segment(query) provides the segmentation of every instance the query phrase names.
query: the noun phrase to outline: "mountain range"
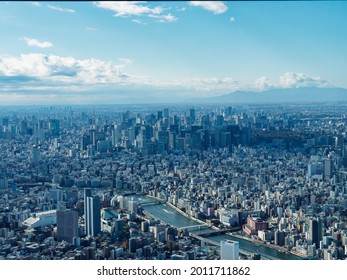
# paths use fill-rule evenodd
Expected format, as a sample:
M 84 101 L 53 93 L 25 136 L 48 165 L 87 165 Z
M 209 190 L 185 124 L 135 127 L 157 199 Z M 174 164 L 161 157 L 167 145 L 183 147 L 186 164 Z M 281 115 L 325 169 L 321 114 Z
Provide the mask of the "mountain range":
M 204 98 L 199 100 L 195 100 L 195 102 L 222 103 L 292 103 L 308 103 L 335 102 L 347 102 L 347 89 L 341 88 L 328 88 L 306 87 L 301 88 L 275 89 L 260 92 L 244 91 L 237 91 L 226 95 Z

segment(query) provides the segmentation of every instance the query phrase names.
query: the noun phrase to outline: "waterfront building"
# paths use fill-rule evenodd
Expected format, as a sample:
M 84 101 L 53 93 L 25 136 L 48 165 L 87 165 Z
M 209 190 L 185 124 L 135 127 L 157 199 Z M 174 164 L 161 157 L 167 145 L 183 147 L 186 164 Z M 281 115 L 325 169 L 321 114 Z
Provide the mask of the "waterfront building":
M 234 241 L 230 240 L 223 240 L 220 242 L 221 248 L 221 259 L 224 260 L 239 260 L 239 242 Z
M 259 230 L 267 230 L 268 228 L 268 223 L 260 218 L 258 217 L 248 217 L 247 220 L 247 224 L 243 225 L 243 231 L 249 235 L 257 235 Z

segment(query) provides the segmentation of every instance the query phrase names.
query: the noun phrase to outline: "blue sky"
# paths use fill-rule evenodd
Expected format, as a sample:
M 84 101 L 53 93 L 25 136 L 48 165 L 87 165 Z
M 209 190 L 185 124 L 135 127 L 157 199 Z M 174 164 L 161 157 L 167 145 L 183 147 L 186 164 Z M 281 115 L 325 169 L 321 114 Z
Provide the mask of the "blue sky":
M 257 2 L 227 1 L 145 2 L 116 2 L 0 2 L 0 96 L 2 104 L 92 103 L 149 101 L 154 102 L 187 99 L 226 94 L 238 90 L 248 90 L 261 91 L 273 88 L 287 88 L 313 86 L 320 87 L 347 87 L 347 1 L 313 1 Z

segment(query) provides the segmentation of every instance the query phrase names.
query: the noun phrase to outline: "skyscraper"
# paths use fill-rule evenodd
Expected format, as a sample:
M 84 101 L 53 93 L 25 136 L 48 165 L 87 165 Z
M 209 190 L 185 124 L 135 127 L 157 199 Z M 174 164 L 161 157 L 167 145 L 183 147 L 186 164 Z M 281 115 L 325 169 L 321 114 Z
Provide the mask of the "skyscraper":
M 101 228 L 101 207 L 100 198 L 97 196 L 91 196 L 91 191 L 90 189 L 86 189 L 84 190 L 85 212 L 85 232 L 87 236 L 95 236 L 100 232 Z
M 168 118 L 167 119 L 170 117 L 169 108 L 164 108 L 163 110 L 163 114 L 164 118 Z
M 57 240 L 60 241 L 64 240 L 68 242 L 72 243 L 74 238 L 79 236 L 78 227 L 78 213 L 72 210 L 58 210 L 57 213 Z
M 50 130 L 52 135 L 55 136 L 61 135 L 60 134 L 60 124 L 59 120 L 55 119 L 53 119 L 49 121 L 48 126 L 49 130 Z
M 190 120 L 192 124 L 194 123 L 196 119 L 196 115 L 194 107 L 193 109 L 192 107 L 189 111 Z
M 313 241 L 312 242 L 312 244 L 316 244 L 316 247 L 319 247 L 320 242 L 322 239 L 322 223 L 320 219 L 310 219 L 309 224 L 309 240 Z
M 84 218 L 86 221 L 87 205 L 87 198 L 92 196 L 92 194 L 91 189 L 87 188 L 85 188 L 84 191 Z
M 239 242 L 228 240 L 222 240 L 220 244 L 221 244 L 221 259 L 224 260 L 239 260 Z
M 324 158 L 323 164 L 324 172 L 323 170 L 324 174 L 324 178 L 326 178 L 330 179 L 332 177 L 333 173 L 333 163 L 331 159 L 330 158 L 326 158 L 325 160 Z
M 35 163 L 35 165 L 39 163 L 40 158 L 40 154 L 39 149 L 35 144 L 32 148 L 32 161 L 34 165 Z

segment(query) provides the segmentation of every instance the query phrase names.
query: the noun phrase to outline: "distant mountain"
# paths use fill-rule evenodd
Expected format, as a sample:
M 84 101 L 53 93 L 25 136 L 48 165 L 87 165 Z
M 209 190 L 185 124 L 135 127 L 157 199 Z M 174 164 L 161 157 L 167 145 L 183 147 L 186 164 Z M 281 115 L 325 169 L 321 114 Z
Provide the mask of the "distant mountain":
M 317 102 L 347 102 L 347 89 L 341 88 L 321 88 L 308 87 L 304 88 L 276 89 L 260 92 L 238 91 L 225 95 L 200 99 L 201 102 L 216 103 L 293 103 L 308 102 L 312 103 Z

